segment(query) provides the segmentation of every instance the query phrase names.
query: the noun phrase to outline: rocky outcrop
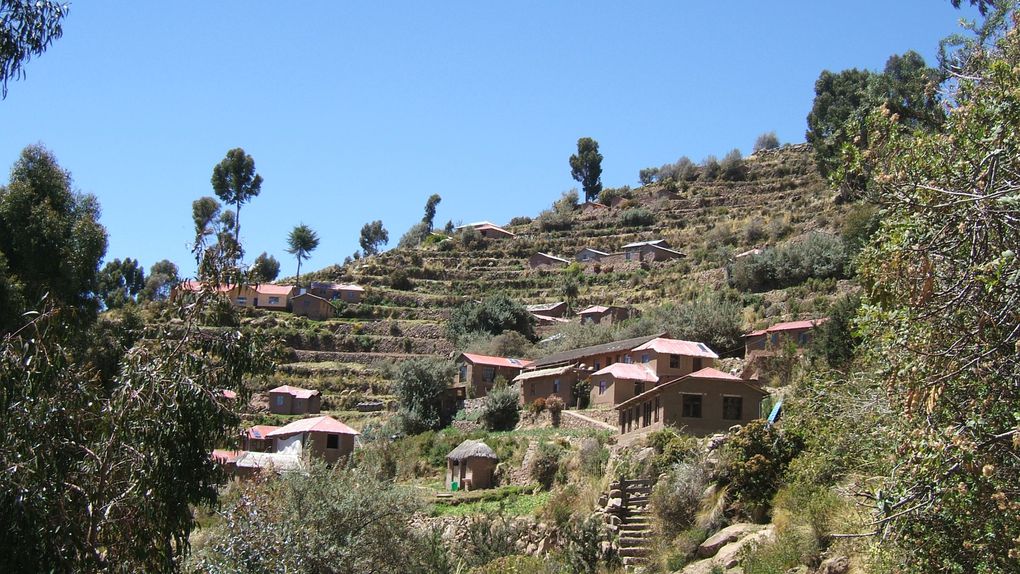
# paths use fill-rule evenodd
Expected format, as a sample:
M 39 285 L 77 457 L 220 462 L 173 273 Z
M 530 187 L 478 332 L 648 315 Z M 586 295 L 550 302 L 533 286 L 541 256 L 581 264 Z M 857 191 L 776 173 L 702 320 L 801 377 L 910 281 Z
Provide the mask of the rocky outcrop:
M 776 537 L 774 524 L 766 526 L 747 523 L 739 523 L 724 528 L 705 541 L 698 549 L 698 556 L 704 558 L 686 566 L 678 574 L 708 574 L 712 572 L 721 570 L 727 572 L 738 567 L 746 548 L 768 542 Z

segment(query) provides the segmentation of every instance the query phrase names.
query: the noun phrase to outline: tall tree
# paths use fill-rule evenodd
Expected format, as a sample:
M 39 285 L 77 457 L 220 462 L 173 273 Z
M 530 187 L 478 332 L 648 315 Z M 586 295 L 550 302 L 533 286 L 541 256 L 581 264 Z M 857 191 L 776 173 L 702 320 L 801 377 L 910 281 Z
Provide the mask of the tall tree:
M 422 221 L 427 227 L 430 234 L 433 229 L 434 219 L 435 218 L 437 205 L 441 202 L 441 198 L 438 194 L 434 194 L 429 197 L 425 206 L 424 215 Z
M 257 283 L 269 282 L 273 281 L 278 277 L 280 270 L 280 263 L 272 256 L 264 252 L 256 258 L 251 267 L 250 274 L 250 280 Z
M 255 170 L 255 163 L 252 157 L 241 148 L 236 148 L 228 151 L 225 158 L 214 167 L 211 179 L 212 186 L 216 194 L 224 203 L 233 205 L 235 209 L 234 227 L 233 234 L 239 241 L 240 217 L 241 206 L 252 198 L 259 195 L 263 179 Z
M 57 305 L 74 308 L 84 320 L 94 316 L 99 303 L 95 297 L 99 263 L 105 253 L 107 242 L 106 230 L 99 224 L 99 207 L 94 196 L 73 192 L 70 174 L 59 166 L 53 154 L 39 145 L 27 146 L 12 168 L 9 185 L 0 187 L 0 316 L 0 332 L 13 326 L 21 312 L 38 308 L 44 296 Z
M 69 10 L 69 5 L 49 0 L 0 0 L 0 91 L 5 99 L 7 94 L 7 81 L 12 78 L 17 79 L 24 76 L 22 65 L 34 56 L 39 56 L 57 39 L 62 35 L 62 22 Z
M 598 142 L 590 137 L 581 137 L 577 143 L 577 154 L 570 156 L 571 176 L 582 185 L 586 201 L 595 201 L 602 189 L 601 176 L 602 169 L 601 164 L 603 157 L 599 152 Z
M 297 259 L 297 267 L 296 282 L 300 284 L 300 269 L 302 260 L 310 259 L 310 253 L 316 249 L 319 244 L 319 239 L 316 233 L 311 228 L 304 224 L 300 224 L 291 231 L 288 236 L 288 253 L 295 255 Z
M 366 224 L 362 227 L 360 235 L 359 243 L 365 255 L 373 255 L 379 253 L 379 246 L 388 243 L 388 231 L 384 228 L 381 220 L 376 220 Z
M 179 281 L 178 270 L 177 266 L 173 262 L 164 259 L 156 263 L 151 266 L 145 282 L 145 286 L 139 296 L 141 300 L 154 301 L 164 301 L 168 299 L 172 287 Z
M 145 278 L 144 269 L 140 266 L 138 261 L 130 258 L 124 260 L 116 259 L 107 263 L 98 274 L 98 293 L 107 309 L 119 308 L 135 298 L 145 286 Z

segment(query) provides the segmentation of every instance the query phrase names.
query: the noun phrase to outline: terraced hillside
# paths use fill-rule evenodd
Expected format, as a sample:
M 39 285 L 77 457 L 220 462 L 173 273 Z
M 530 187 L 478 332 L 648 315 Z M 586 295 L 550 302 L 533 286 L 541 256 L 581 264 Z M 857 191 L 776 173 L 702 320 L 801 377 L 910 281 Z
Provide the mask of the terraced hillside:
M 457 235 L 444 241 L 429 241 L 417 250 L 397 249 L 341 266 L 334 265 L 308 275 L 308 279 L 355 282 L 368 289 L 364 302 L 344 308 L 339 318 L 319 323 L 278 313 L 254 320 L 279 335 L 290 349 L 289 361 L 269 384 L 293 384 L 323 390 L 326 408 L 345 415 L 360 398 L 391 399 L 386 365 L 403 359 L 422 356 L 450 357 L 456 349 L 444 336 L 444 321 L 459 304 L 501 292 L 526 305 L 564 300 L 564 285 L 573 277 L 579 287 L 574 309 L 594 304 L 617 304 L 646 310 L 668 302 L 680 302 L 706 290 L 728 290 L 726 266 L 737 253 L 794 239 L 815 230 L 839 234 L 849 207 L 834 203 L 834 194 L 817 173 L 809 146 L 797 145 L 757 153 L 745 159 L 746 175 L 741 181 L 696 181 L 650 185 L 631 190 L 617 190 L 626 198 L 609 208 L 579 206 L 570 214 L 568 229 L 543 230 L 540 222 L 517 217 L 507 228 L 517 237 L 466 244 Z M 813 281 L 776 291 L 737 294 L 744 308 L 743 323 L 747 330 L 768 321 L 824 315 L 834 296 L 850 287 L 844 281 Z M 539 251 L 570 259 L 585 246 L 612 253 L 627 243 L 661 238 L 686 255 L 683 259 L 656 263 L 585 264 L 556 269 L 529 269 L 527 258 Z M 625 214 L 639 210 L 651 215 L 639 225 L 624 225 Z M 489 220 L 504 221 L 511 214 L 491 214 Z M 545 328 L 545 336 L 557 328 Z M 534 354 L 546 352 L 536 346 Z

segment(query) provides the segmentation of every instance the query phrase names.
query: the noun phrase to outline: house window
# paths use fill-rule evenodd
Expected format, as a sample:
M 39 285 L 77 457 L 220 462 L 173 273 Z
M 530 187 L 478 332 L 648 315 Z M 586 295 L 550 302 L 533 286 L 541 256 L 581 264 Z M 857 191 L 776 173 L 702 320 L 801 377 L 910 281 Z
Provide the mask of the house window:
M 236 304 L 240 306 L 245 306 L 247 303 L 247 298 L 244 296 L 238 296 L 236 300 Z
M 653 418 L 654 422 L 658 422 L 659 420 L 660 400 L 660 396 L 656 396 L 655 399 L 654 411 Z
M 594 364 L 594 368 L 596 371 L 601 369 L 600 363 L 599 361 L 595 361 Z
M 702 395 L 686 394 L 682 394 L 682 416 L 686 418 L 702 418 Z
M 680 367 L 680 357 L 675 354 L 671 354 L 670 357 L 669 367 L 675 369 Z
M 634 386 L 635 396 L 636 396 L 642 393 L 644 389 L 644 386 L 642 382 L 636 382 Z
M 327 434 L 327 442 L 326 449 L 339 449 L 339 435 L 333 434 Z
M 652 402 L 644 402 L 644 408 L 642 426 L 648 426 L 651 422 L 651 412 Z
M 808 341 L 808 334 L 805 332 L 801 332 L 803 333 L 798 334 L 798 344 L 801 345 L 806 345 Z
M 533 397 L 536 393 L 536 385 L 533 381 L 529 387 L 530 389 L 530 393 Z
M 483 382 L 493 382 L 495 378 L 495 367 L 484 367 L 482 377 Z
M 461 364 L 459 370 L 459 382 L 466 382 L 468 377 L 467 374 L 467 364 Z
M 283 406 L 284 402 L 284 397 L 281 395 L 277 395 L 276 400 L 276 405 L 279 406 Z
M 629 251 L 625 253 L 625 260 L 630 261 L 631 259 L 631 251 L 630 253 Z
M 605 380 L 603 380 L 599 382 L 599 394 L 601 395 L 605 393 L 607 385 Z
M 624 355 L 624 363 L 626 364 L 630 364 L 632 363 L 632 359 L 630 355 L 626 355 L 625 357 Z
M 279 297 L 275 297 L 271 296 L 268 300 L 268 304 L 271 305 L 278 305 L 279 303 Z
M 723 419 L 728 420 L 742 420 L 742 397 L 736 396 L 723 396 Z
M 702 358 L 698 357 L 692 359 L 692 367 L 693 371 L 697 371 L 702 369 L 703 367 L 703 362 Z
M 356 298 L 356 294 L 353 292 L 349 292 L 347 295 L 348 300 L 354 301 Z
M 560 391 L 560 381 L 559 379 L 555 379 L 553 383 L 553 393 L 559 393 Z

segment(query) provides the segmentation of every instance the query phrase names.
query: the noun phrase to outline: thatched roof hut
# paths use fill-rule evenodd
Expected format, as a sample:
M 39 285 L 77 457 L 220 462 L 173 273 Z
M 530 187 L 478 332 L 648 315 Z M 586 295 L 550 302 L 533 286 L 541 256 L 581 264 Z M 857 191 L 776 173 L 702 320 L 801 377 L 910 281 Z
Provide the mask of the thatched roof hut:
M 459 461 L 477 457 L 498 460 L 498 457 L 491 447 L 480 440 L 465 440 L 448 454 L 447 459 Z
M 465 440 L 447 455 L 448 465 L 446 481 L 448 490 L 468 490 L 491 487 L 493 483 L 493 476 L 498 457 L 492 449 L 481 440 Z

